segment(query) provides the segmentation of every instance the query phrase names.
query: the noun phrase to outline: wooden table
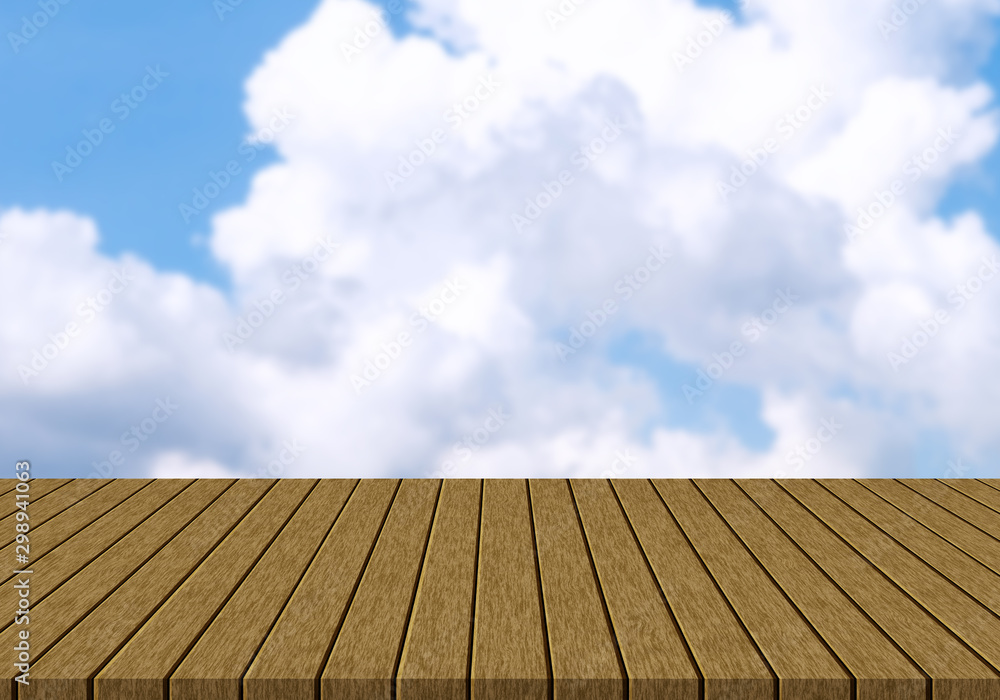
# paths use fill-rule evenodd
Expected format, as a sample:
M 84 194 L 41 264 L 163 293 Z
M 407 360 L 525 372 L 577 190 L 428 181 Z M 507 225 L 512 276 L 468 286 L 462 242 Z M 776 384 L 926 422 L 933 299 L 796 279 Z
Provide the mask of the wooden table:
M 8 567 L 0 593 L 5 616 L 0 643 L 10 660 L 0 699 L 225 700 L 620 698 L 707 700 L 1000 700 L 1000 480 L 380 480 L 58 480 L 30 481 L 30 624 L 13 625 L 17 600 L 14 480 L 0 481 L 0 534 Z M 30 630 L 30 685 L 15 683 L 14 646 L 22 629 Z

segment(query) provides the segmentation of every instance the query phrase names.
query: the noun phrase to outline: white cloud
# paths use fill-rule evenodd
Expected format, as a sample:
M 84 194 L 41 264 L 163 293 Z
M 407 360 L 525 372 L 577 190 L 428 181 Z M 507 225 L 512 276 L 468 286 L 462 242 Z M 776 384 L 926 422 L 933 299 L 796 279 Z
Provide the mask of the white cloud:
M 424 475 L 440 467 L 494 404 L 506 406 L 513 418 L 458 468 L 460 475 L 600 476 L 623 450 L 637 456 L 627 475 L 771 475 L 796 463 L 794 456 L 832 418 L 845 427 L 806 460 L 799 475 L 888 474 L 924 430 L 942 431 L 970 462 L 998 448 L 991 411 L 1000 391 L 994 372 L 1000 350 L 990 323 L 1000 311 L 1000 281 L 986 284 L 912 361 L 894 372 L 886 357 L 891 352 L 998 248 L 974 212 L 946 223 L 931 217 L 933 201 L 958 166 L 980 159 L 996 142 L 998 124 L 987 87 L 948 83 L 953 43 L 916 18 L 888 42 L 876 28 L 892 3 L 853 2 L 814 6 L 782 0 L 751 1 L 746 23 L 729 25 L 681 72 L 673 56 L 719 15 L 685 0 L 582 3 L 567 21 L 552 28 L 537 2 L 427 1 L 416 21 L 462 49 L 456 56 L 427 36 L 394 40 L 385 30 L 347 61 L 342 47 L 372 16 L 362 0 L 326 0 L 305 25 L 290 34 L 247 79 L 245 108 L 253 131 L 266 127 L 277 109 L 293 116 L 274 144 L 283 160 L 258 172 L 245 202 L 213 216 L 211 250 L 235 280 L 235 299 L 130 257 L 112 260 L 96 252 L 97 224 L 68 213 L 7 211 L 0 220 L 0 283 L 3 287 L 3 385 L 9 389 L 3 439 L 55 440 L 50 457 L 103 459 L 154 398 L 170 392 L 182 408 L 124 469 L 158 475 L 254 473 L 294 441 L 303 445 L 283 475 Z M 748 347 L 716 385 L 748 387 L 761 395 L 760 421 L 776 435 L 766 452 L 747 448 L 728 423 L 711 403 L 688 407 L 680 386 L 737 340 Z M 74 317 L 76 305 L 124 264 L 136 278 L 45 370 L 25 384 L 14 369 Z M 946 128 L 962 133 L 922 182 L 897 200 L 860 240 L 849 242 L 842 227 Z M 660 382 L 612 354 L 631 330 L 659 340 L 670 382 Z M 552 348 L 609 298 L 618 308 L 575 355 L 561 363 Z M 725 203 L 716 184 L 771 137 L 781 148 Z M 922 16 L 971 28 L 998 8 L 982 1 L 922 8 Z M 670 244 L 675 258 L 628 297 L 618 287 L 660 244 Z M 799 298 L 758 343 L 750 341 L 744 324 L 768 310 L 780 289 Z M 393 192 L 385 178 L 439 129 L 444 136 Z M 781 125 L 821 87 L 833 96 L 791 131 Z M 545 193 L 550 199 L 520 232 L 510 220 Z M 620 136 L 583 155 L 615 118 L 625 125 Z M 918 54 L 939 56 L 916 75 L 906 62 Z M 448 302 L 442 291 L 455 279 L 468 288 Z M 701 428 L 683 420 L 684 412 L 705 417 Z M 15 303 L 24 287 L 45 291 Z M 562 170 L 572 178 L 553 194 Z
M 192 459 L 183 452 L 175 451 L 160 453 L 150 466 L 149 473 L 152 478 L 197 479 L 222 478 L 235 478 L 251 476 L 258 476 L 255 474 L 242 474 L 234 472 L 224 466 L 210 459 Z

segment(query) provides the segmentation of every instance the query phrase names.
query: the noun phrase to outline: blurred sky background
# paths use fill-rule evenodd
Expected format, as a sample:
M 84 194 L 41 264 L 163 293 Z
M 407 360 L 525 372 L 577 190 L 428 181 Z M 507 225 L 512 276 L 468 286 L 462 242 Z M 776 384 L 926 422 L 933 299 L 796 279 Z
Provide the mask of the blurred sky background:
M 696 3 L 689 0 L 432 0 L 374 4 L 361 0 L 181 0 L 168 4 L 15 0 L 0 7 L 0 125 L 0 458 L 32 460 L 36 476 L 860 476 L 995 476 L 1000 462 L 1000 235 L 998 117 L 1000 0 L 798 2 L 794 0 Z

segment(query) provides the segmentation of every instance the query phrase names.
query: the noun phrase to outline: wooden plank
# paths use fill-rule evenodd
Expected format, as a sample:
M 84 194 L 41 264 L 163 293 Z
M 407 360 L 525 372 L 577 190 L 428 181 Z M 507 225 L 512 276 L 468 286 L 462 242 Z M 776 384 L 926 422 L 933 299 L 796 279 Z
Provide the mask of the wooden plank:
M 108 485 L 33 529 L 30 536 L 30 553 L 32 565 L 44 560 L 44 567 L 51 572 L 53 559 L 43 560 L 46 555 L 91 525 L 95 525 L 95 530 L 108 531 L 106 526 L 96 526 L 95 521 L 119 506 L 141 490 L 151 484 L 151 480 L 114 480 Z M 146 515 L 177 492 L 169 486 L 162 486 L 154 492 L 164 494 L 161 501 L 155 497 L 150 501 L 136 500 L 149 506 Z M 97 542 L 91 539 L 84 542 L 74 559 L 79 562 L 85 562 L 87 552 L 94 552 Z M 0 561 L 12 561 L 15 553 L 15 543 L 0 549 Z M 0 583 L 5 584 L 12 580 L 14 576 L 7 576 Z M 70 544 L 68 550 L 77 550 L 76 544 Z M 63 557 L 67 551 L 63 551 L 59 556 Z M 85 537 L 92 537 L 90 532 Z
M 397 676 L 397 693 L 399 700 L 464 700 L 469 692 L 472 633 L 472 620 L 478 552 L 482 480 L 446 479 L 443 484 L 440 499 L 431 534 Z
M 354 480 L 323 479 L 316 487 L 224 607 L 170 678 L 170 696 L 172 700 L 239 700 L 241 693 L 241 679 L 280 613 L 358 482 Z
M 625 479 L 612 482 L 662 590 L 673 609 L 682 632 L 703 675 L 705 700 L 774 699 L 777 688 L 775 677 L 690 544 L 674 518 L 648 480 Z
M 996 480 L 950 479 L 945 479 L 940 481 L 955 490 L 968 496 L 984 505 L 993 511 L 1000 513 L 1000 491 L 990 483 Z
M 479 562 L 477 580 L 472 662 L 472 694 L 478 700 L 505 700 L 512 697 L 544 699 L 548 697 L 550 682 L 546 642 L 527 483 L 523 480 L 487 480 L 484 485 Z
M 149 537 L 150 529 L 169 529 L 168 538 L 184 527 L 187 519 L 178 519 L 177 504 L 183 504 L 190 490 L 205 488 L 189 481 L 155 482 L 94 525 L 107 523 L 108 527 L 94 532 L 103 537 L 110 533 L 116 537 L 109 543 L 90 535 L 89 528 L 50 555 L 51 563 L 37 569 L 32 579 L 32 593 L 37 578 L 44 582 L 42 575 L 52 566 L 61 578 L 69 578 L 47 597 L 40 596 L 32 608 L 31 630 L 32 652 L 35 657 L 30 686 L 20 689 L 19 698 L 62 697 L 59 693 L 44 690 L 44 685 L 37 682 L 35 674 L 41 664 L 40 678 L 45 676 L 45 654 L 81 619 L 118 586 L 129 578 L 162 545 Z M 12 639 L 17 630 L 9 628 L 0 635 L 0 640 Z M 126 532 L 116 532 L 123 524 L 130 526 Z M 143 509 L 155 509 L 152 517 Z M 86 563 L 81 567 L 77 566 L 79 557 Z
M 773 481 L 738 479 L 738 483 L 790 538 L 851 597 L 860 608 L 893 639 L 906 654 L 926 673 L 932 678 L 933 696 L 936 700 L 966 700 L 972 698 L 996 698 L 999 675 L 934 618 L 842 540 L 824 523 Z
M 860 483 L 970 556 L 981 562 L 995 572 L 1000 573 L 1000 540 L 972 522 L 979 519 L 975 511 L 981 516 L 985 514 L 984 525 L 1000 534 L 1000 516 L 978 502 L 936 481 L 926 480 L 932 493 L 936 490 L 943 492 L 943 497 L 933 499 L 923 492 L 911 488 L 897 480 L 877 479 L 862 479 Z
M 245 700 L 319 700 L 318 680 L 397 491 L 400 482 L 396 480 L 373 479 L 363 481 L 354 492 L 242 680 Z
M 572 480 L 571 485 L 628 677 L 629 698 L 633 700 L 661 699 L 676 700 L 698 700 L 700 693 L 700 676 L 671 611 L 656 582 L 609 482 L 605 480 Z
M 800 613 L 689 480 L 654 480 L 653 484 L 737 614 L 746 626 L 761 652 L 778 678 L 782 697 L 797 698 L 823 697 L 850 700 L 852 692 L 850 676 Z
M 29 511 L 31 511 L 42 501 L 45 496 L 54 492 L 71 481 L 70 479 L 31 479 L 29 482 L 30 488 L 28 492 L 29 497 Z M 0 507 L 0 518 L 7 518 L 16 512 L 18 508 L 16 499 L 13 494 L 5 499 Z M 14 489 L 17 483 L 12 485 L 11 490 L 17 493 Z M 19 480 L 7 480 L 15 482 Z
M 39 552 L 43 553 L 32 562 L 31 594 L 36 606 L 73 576 L 93 562 L 95 558 L 122 538 L 190 483 L 178 483 L 150 483 L 148 488 L 142 489 L 133 497 L 124 500 L 72 536 L 64 539 L 66 534 L 77 529 L 82 523 L 91 521 L 99 515 L 100 507 L 73 509 L 66 512 L 67 521 L 57 523 L 58 517 L 43 525 L 31 536 L 32 556 Z M 17 593 L 12 586 L 5 585 L 0 590 L 0 605 L 12 610 L 17 600 Z M 119 500 L 139 484 L 121 484 L 100 506 L 108 506 L 108 501 Z M 57 539 L 63 543 L 55 549 L 50 548 Z M 8 631 L 12 624 L 11 620 L 3 628 Z M 95 497 L 107 490 L 102 488 Z
M 820 483 L 885 533 L 923 561 L 935 569 L 946 579 L 995 613 L 1000 613 L 1000 576 L 925 526 L 898 509 L 856 481 L 823 479 Z
M 696 484 L 714 506 L 856 679 L 856 691 L 858 700 L 925 700 L 930 689 L 929 680 L 857 606 L 815 565 L 732 480 L 697 480 Z
M 780 482 L 786 489 L 870 562 L 883 572 L 994 667 L 1000 667 L 1000 620 L 980 603 L 851 509 L 844 508 L 841 501 L 815 481 L 792 480 Z
M 0 479 L 0 511 L 0 517 L 6 517 L 15 512 L 18 508 L 16 494 L 19 493 L 16 489 L 21 480 L 14 478 Z M 30 484 L 39 481 L 38 479 L 28 479 L 29 489 L 29 507 L 34 498 L 30 491 Z
M 44 497 L 32 490 L 31 686 L 15 685 L 13 665 L 0 688 L 0 700 L 165 700 L 254 700 L 527 698 L 683 698 L 687 700 L 854 700 L 1000 700 L 1000 482 L 981 480 L 781 480 L 587 480 L 393 481 L 50 480 Z M 0 646 L 13 647 L 20 629 L 9 620 L 0 630 Z M 0 589 L 0 607 L 15 608 L 19 592 L 9 584 Z
M 22 492 L 18 492 L 16 488 L 18 484 L 23 483 L 18 479 L 0 479 L 0 513 L 0 517 L 6 518 L 11 516 L 20 510 L 19 504 L 26 499 L 21 498 L 17 498 L 17 494 L 26 495 Z M 30 484 L 40 481 L 37 479 L 28 479 L 29 492 L 28 507 L 32 511 L 34 496 L 30 490 Z
M 971 537 L 971 542 L 979 543 L 983 546 L 970 553 L 997 570 L 994 564 L 1000 565 L 1000 553 L 995 542 L 1000 541 L 1000 514 L 975 499 L 936 480 L 913 480 L 905 479 L 898 482 L 922 496 L 923 503 L 934 503 L 930 508 L 936 512 L 943 510 L 953 518 L 972 525 L 975 531 L 991 536 L 983 539 L 962 527 L 949 530 L 949 535 L 962 538 Z M 917 504 L 906 501 L 907 508 L 916 512 Z M 921 509 L 921 522 L 931 522 L 925 520 L 927 509 Z M 934 520 L 935 527 L 941 526 L 941 520 Z M 903 503 L 902 498 L 895 498 L 893 502 Z M 960 531 L 965 534 L 956 535 Z
M 392 700 L 396 672 L 441 485 L 440 480 L 408 479 L 402 483 L 321 676 L 321 697 L 342 700 Z
M 282 479 L 253 507 L 156 611 L 99 673 L 94 680 L 95 691 L 102 700 L 167 700 L 167 688 L 162 679 L 168 678 L 215 616 L 315 486 L 316 480 Z
M 568 482 L 564 480 L 531 480 L 528 485 L 534 521 L 541 585 L 549 643 L 555 697 L 579 700 L 601 700 L 625 697 L 624 668 L 619 659 L 612 631 Z
M 100 557 L 38 608 L 38 615 L 45 626 L 40 659 L 33 665 L 31 685 L 19 693 L 20 700 L 81 700 L 93 697 L 93 678 L 100 670 L 267 491 L 274 484 L 273 480 L 214 480 L 198 480 Z M 35 639 L 37 626 L 33 624 L 31 635 Z
M 95 492 L 111 483 L 109 480 L 77 479 L 68 482 L 60 488 L 51 491 L 45 498 L 41 498 L 36 502 L 30 501 L 27 507 L 27 511 L 33 535 L 34 530 L 49 520 Z M 15 528 L 18 512 L 0 519 L 0 547 L 6 547 L 15 541 Z

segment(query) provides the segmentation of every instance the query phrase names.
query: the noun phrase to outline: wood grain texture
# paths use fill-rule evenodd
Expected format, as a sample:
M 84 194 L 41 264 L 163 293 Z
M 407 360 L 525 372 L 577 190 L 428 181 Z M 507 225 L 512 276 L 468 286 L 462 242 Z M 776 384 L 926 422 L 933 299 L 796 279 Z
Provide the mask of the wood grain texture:
M 42 561 L 47 554 L 105 515 L 151 483 L 149 480 L 121 480 L 114 481 L 98 491 L 88 496 L 46 521 L 32 528 L 30 536 L 30 556 L 33 564 Z M 88 552 L 92 554 L 100 543 L 107 540 L 99 536 L 95 540 L 92 536 L 95 531 L 108 532 L 101 526 L 71 544 L 66 549 L 79 551 L 74 558 L 78 561 L 84 560 Z M 157 489 L 156 493 L 164 494 L 163 500 L 153 497 L 151 509 L 177 491 L 167 484 Z M 0 561 L 13 561 L 16 544 L 12 543 L 0 549 Z M 61 555 L 45 560 L 45 569 L 51 569 L 56 560 L 65 560 L 65 550 Z M 4 577 L 2 584 L 9 582 L 12 577 Z M 146 503 L 145 499 L 139 499 L 136 503 Z
M 275 698 L 290 700 L 319 700 L 319 678 L 399 486 L 399 480 L 364 480 L 352 494 L 346 505 L 243 678 L 244 700 L 271 700 Z
M 171 700 L 240 700 L 241 680 L 272 626 L 358 482 L 354 480 L 324 480 L 319 483 L 235 593 L 215 618 L 170 678 L 169 690 Z
M 1000 512 L 1000 480 L 994 479 L 943 479 L 941 481 L 956 490 L 968 495 L 994 510 Z
M 941 481 L 934 481 L 927 479 L 901 479 L 902 483 L 914 490 L 923 494 L 993 537 L 1000 538 L 1000 504 L 995 502 L 993 489 L 981 482 L 970 479 L 948 479 Z
M 862 484 L 922 524 L 995 572 L 1000 574 L 1000 517 L 981 504 L 955 491 L 943 484 L 934 481 L 902 483 L 892 480 L 874 480 L 861 480 Z
M 693 546 L 745 625 L 778 678 L 782 696 L 790 698 L 837 698 L 851 700 L 851 677 L 807 622 L 718 515 L 692 482 L 685 480 L 654 480 L 654 485 L 689 538 Z
M 249 480 L 234 484 L 229 480 L 203 480 L 192 484 L 107 550 L 36 608 L 41 625 L 32 624 L 31 634 L 43 655 L 33 668 L 31 685 L 20 692 L 21 700 L 67 700 L 87 697 L 92 685 L 90 680 L 197 564 L 272 483 L 260 480 Z M 186 483 L 167 480 L 151 485 L 165 484 L 178 488 Z
M 1000 619 L 971 596 L 853 510 L 843 506 L 836 496 L 817 482 L 797 480 L 781 482 L 785 488 L 863 556 L 884 573 L 995 668 L 1000 668 Z
M 437 480 L 422 479 L 403 482 L 333 647 L 321 678 L 321 697 L 348 700 L 392 700 L 394 680 L 399 659 L 441 485 Z
M 30 630 L 30 686 L 14 682 L 15 664 L 8 663 L 0 700 L 392 700 L 517 700 L 531 698 L 558 700 L 1000 700 L 1000 480 L 726 480 L 722 479 L 590 480 L 44 480 L 31 480 L 31 570 L 1 576 L 0 608 L 28 604 L 30 623 L 0 622 L 0 644 L 12 657 L 21 632 Z M 1 480 L 0 551 L 14 562 L 14 479 Z
M 624 669 L 618 657 L 612 630 L 569 486 L 565 480 L 531 480 L 529 484 L 539 566 L 550 652 L 555 696 L 575 700 L 599 700 L 625 697 Z
M 620 650 L 629 680 L 629 697 L 643 700 L 657 698 L 673 700 L 696 700 L 699 696 L 700 677 L 673 614 L 656 582 L 609 482 L 602 480 L 572 480 L 571 484 Z
M 472 621 L 478 553 L 480 510 L 483 483 L 477 480 L 445 480 L 431 534 L 398 672 L 397 697 L 401 700 L 464 700 L 468 695 L 472 640 Z
M 543 700 L 548 697 L 550 681 L 541 596 L 539 585 L 527 482 L 522 480 L 485 480 L 483 496 L 480 553 L 477 582 L 471 682 L 473 695 L 479 700 L 490 700 L 513 697 Z
M 22 522 L 17 519 L 18 512 L 26 512 L 32 529 L 37 528 L 45 522 L 97 490 L 111 483 L 107 480 L 81 480 L 69 481 L 47 493 L 45 497 L 36 500 L 31 499 L 25 509 L 18 508 L 12 513 L 0 519 L 0 547 L 5 547 L 15 540 L 16 533 L 15 526 L 17 522 Z
M 934 699 L 991 698 L 1000 697 L 1000 676 L 967 646 L 880 571 L 874 567 L 779 485 L 773 481 L 739 479 L 738 483 L 797 545 L 877 624 L 881 627 L 916 664 L 932 678 Z
M 894 540 L 995 614 L 1000 613 L 1000 576 L 934 532 L 859 483 L 848 480 L 824 480 L 820 483 Z
M 45 496 L 56 491 L 63 486 L 71 482 L 71 479 L 33 479 L 29 481 L 30 487 L 26 494 L 30 495 L 28 509 L 33 510 L 36 505 L 41 503 Z M 6 518 L 15 512 L 18 508 L 17 504 L 18 500 L 15 496 L 16 490 L 16 483 L 12 483 L 9 496 L 5 497 L 0 504 L 0 518 Z M 12 482 L 17 480 L 6 480 Z
M 162 679 L 168 678 L 214 617 L 316 484 L 315 480 L 283 480 L 276 483 L 211 551 L 103 669 L 95 678 L 95 690 L 103 700 L 167 700 L 167 686 Z
M 675 612 L 680 627 L 704 678 L 705 700 L 772 700 L 777 689 L 775 677 L 681 529 L 648 480 L 615 480 L 613 484 L 663 592 Z
M 899 650 L 878 626 L 873 623 L 836 584 L 827 577 L 733 481 L 699 480 L 695 483 L 759 561 L 856 679 L 858 700 L 924 700 L 929 686 L 926 675 Z
M 192 482 L 172 482 L 152 483 L 149 490 L 140 492 L 135 499 L 127 499 L 98 520 L 91 522 L 67 541 L 67 545 L 47 552 L 33 562 L 34 573 L 31 579 L 31 593 L 36 609 L 45 601 L 46 597 L 95 561 L 183 489 Z M 90 510 L 72 514 L 80 519 L 75 522 L 60 523 L 60 527 L 46 529 L 46 524 L 40 526 L 39 531 L 31 535 L 32 552 L 43 551 L 68 530 L 74 530 L 84 521 L 89 521 L 94 511 Z M 17 593 L 12 586 L 6 585 L 0 588 L 0 605 L 12 610 L 15 604 Z M 141 550 L 134 548 L 124 563 L 124 567 L 136 560 Z M 11 632 L 11 622 L 4 626 L 4 632 Z M 127 569 L 115 568 L 114 573 Z M 92 567 L 88 575 L 97 569 Z M 127 492 L 128 485 L 122 484 Z

